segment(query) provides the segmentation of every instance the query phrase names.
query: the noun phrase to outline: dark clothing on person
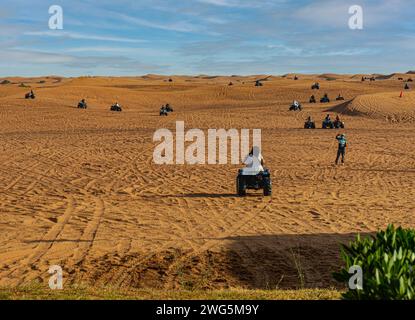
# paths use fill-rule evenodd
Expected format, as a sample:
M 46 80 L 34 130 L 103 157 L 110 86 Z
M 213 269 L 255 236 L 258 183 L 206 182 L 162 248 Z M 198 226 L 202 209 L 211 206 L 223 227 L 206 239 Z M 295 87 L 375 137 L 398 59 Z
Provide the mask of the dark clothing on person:
M 339 148 L 337 153 L 336 164 L 337 165 L 341 157 L 341 163 L 344 163 L 345 159 L 345 157 L 346 149 L 344 148 Z
M 346 137 L 343 135 L 339 135 L 335 138 L 339 141 L 337 156 L 336 161 L 336 165 L 337 165 L 341 157 L 341 162 L 344 163 L 345 159 L 346 150 L 347 144 Z

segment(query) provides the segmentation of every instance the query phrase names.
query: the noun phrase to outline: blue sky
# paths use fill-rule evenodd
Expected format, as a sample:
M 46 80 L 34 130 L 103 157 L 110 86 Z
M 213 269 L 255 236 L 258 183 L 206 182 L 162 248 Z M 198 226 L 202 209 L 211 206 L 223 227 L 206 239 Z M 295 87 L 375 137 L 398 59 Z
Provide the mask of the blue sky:
M 2 0 L 0 6 L 0 76 L 20 75 L 25 76 L 48 75 L 78 76 L 83 75 L 141 75 L 149 73 L 166 74 L 195 74 L 226 75 L 305 73 L 381 73 L 404 72 L 415 69 L 415 4 L 413 0 L 300 0 L 296 1 L 278 0 L 122 0 L 115 1 L 102 0 Z M 356 4 L 364 8 L 364 30 L 349 30 L 349 7 Z M 63 8 L 64 30 L 49 30 L 48 23 L 50 16 L 48 10 L 51 5 L 59 5 Z

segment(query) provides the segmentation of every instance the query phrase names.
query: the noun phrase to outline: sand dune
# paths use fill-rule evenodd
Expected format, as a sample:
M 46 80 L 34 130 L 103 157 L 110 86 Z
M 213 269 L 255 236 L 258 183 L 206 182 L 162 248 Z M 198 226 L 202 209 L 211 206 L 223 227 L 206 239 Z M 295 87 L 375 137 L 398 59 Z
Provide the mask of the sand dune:
M 348 102 L 342 104 L 331 109 L 332 111 L 345 114 L 365 116 L 371 118 L 384 119 L 393 122 L 415 122 L 415 92 L 405 92 L 401 98 L 400 96 L 400 92 L 389 92 L 387 93 L 383 93 L 363 95 L 357 97 Z
M 412 91 L 398 98 L 403 82 L 392 80 L 363 82 L 350 76 L 336 76 L 334 81 L 323 81 L 319 76 L 299 75 L 299 80 L 274 76 L 263 82 L 264 87 L 254 87 L 254 80 L 268 76 L 234 77 L 170 77 L 150 75 L 143 77 L 116 78 L 90 77 L 67 79 L 42 78 L 36 79 L 9 78 L 14 83 L 0 86 L 0 249 L 0 285 L 15 285 L 48 280 L 48 267 L 53 263 L 63 266 L 65 283 L 86 283 L 127 287 L 184 288 L 213 288 L 232 287 L 263 288 L 330 287 L 334 284 L 330 273 L 339 266 L 339 243 L 349 241 L 357 232 L 369 234 L 391 223 L 414 228 L 415 160 L 413 114 L 415 97 Z M 158 166 L 152 162 L 154 131 L 160 128 L 174 129 L 176 120 L 185 121 L 186 128 L 262 128 L 263 153 L 274 180 L 272 199 L 255 192 L 244 198 L 236 197 L 234 183 L 238 165 Z M 349 145 L 345 167 L 333 166 L 336 151 L 335 131 L 301 129 L 305 118 L 310 115 L 319 123 L 328 112 L 343 113 Z M 321 97 L 326 91 L 333 100 L 340 92 L 346 99 L 345 104 L 307 104 L 311 94 Z M 290 113 L 287 108 L 294 98 L 300 100 L 305 107 L 301 113 Z M 159 106 L 171 103 L 176 111 L 167 117 L 158 117 Z M 25 83 L 37 92 L 37 100 L 24 100 L 24 95 L 30 88 L 20 88 L 19 83 Z M 107 110 L 116 100 L 124 106 L 124 112 L 115 114 Z M 88 110 L 77 110 L 76 105 L 82 97 L 90 103 Z M 322 86 L 320 91 L 312 91 L 310 85 L 318 80 Z

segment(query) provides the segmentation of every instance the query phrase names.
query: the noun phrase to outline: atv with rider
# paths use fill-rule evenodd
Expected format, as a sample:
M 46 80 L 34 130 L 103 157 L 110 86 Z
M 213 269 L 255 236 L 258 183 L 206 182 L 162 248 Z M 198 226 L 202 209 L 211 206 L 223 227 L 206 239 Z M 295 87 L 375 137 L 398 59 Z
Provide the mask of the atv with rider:
M 173 108 L 170 106 L 171 105 L 167 103 L 165 107 L 166 112 L 173 112 Z
M 269 170 L 263 167 L 264 162 L 261 154 L 258 147 L 253 147 L 250 153 L 245 160 L 246 167 L 239 170 L 236 180 L 236 191 L 238 195 L 242 197 L 246 195 L 246 190 L 250 189 L 257 190 L 263 189 L 263 196 L 271 196 L 272 192 L 272 188 L 271 175 Z
M 312 85 L 311 89 L 314 90 L 319 90 L 320 88 L 320 84 L 318 83 L 316 83 Z
M 295 100 L 291 105 L 289 109 L 289 111 L 300 111 L 302 110 L 302 106 L 301 103 Z
M 115 103 L 116 104 L 112 105 L 110 109 L 111 111 L 120 112 L 122 111 L 122 107 L 117 103 L 119 102 Z
M 168 116 L 168 111 L 167 111 L 165 106 L 162 106 L 160 110 L 160 116 Z
M 330 101 L 330 100 L 327 93 L 325 94 L 324 95 L 320 100 L 320 103 L 329 103 Z
M 322 124 L 322 129 L 333 129 L 335 128 L 334 123 L 331 119 L 329 113 L 323 121 Z
M 340 128 L 344 129 L 345 127 L 345 125 L 343 121 L 341 121 L 339 116 L 337 116 L 333 124 L 335 125 L 333 126 L 337 129 L 341 129 Z
M 35 99 L 36 97 L 33 91 L 31 90 L 29 94 L 28 92 L 25 96 L 25 99 Z
M 311 116 L 309 116 L 306 121 L 304 125 L 304 129 L 314 129 L 316 128 L 315 123 L 312 119 Z
M 78 108 L 81 109 L 87 109 L 87 104 L 85 100 L 86 99 L 82 99 L 78 104 Z

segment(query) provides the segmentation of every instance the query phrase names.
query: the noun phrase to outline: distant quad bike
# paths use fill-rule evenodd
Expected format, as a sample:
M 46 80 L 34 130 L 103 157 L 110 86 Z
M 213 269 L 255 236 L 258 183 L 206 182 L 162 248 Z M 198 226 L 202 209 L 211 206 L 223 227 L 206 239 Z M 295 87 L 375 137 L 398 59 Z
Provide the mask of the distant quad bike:
M 295 102 L 290 106 L 289 111 L 300 111 L 302 110 L 302 106 L 301 103 L 297 103 L 299 102 L 295 103 Z
M 343 130 L 345 127 L 345 126 L 344 122 L 339 120 L 335 120 L 333 124 L 334 124 L 334 128 L 338 129 L 342 128 Z
M 330 100 L 327 94 L 326 94 L 320 99 L 320 103 L 329 103 L 330 101 Z
M 173 108 L 169 105 L 171 104 L 166 104 L 165 109 L 168 113 L 171 112 L 173 112 Z
M 87 109 L 87 103 L 86 102 L 82 102 L 82 101 L 78 103 L 78 108 L 81 109 Z
M 304 129 L 316 129 L 315 122 L 313 121 L 306 121 L 304 125 Z
M 242 197 L 246 195 L 246 189 L 251 189 L 257 190 L 262 189 L 264 196 L 271 196 L 272 192 L 272 186 L 271 175 L 268 169 L 265 169 L 261 172 L 255 175 L 251 175 L 244 173 L 244 169 L 240 169 L 236 181 L 236 190 L 238 195 Z
M 294 80 L 298 80 L 300 79 L 296 76 L 295 75 Z
M 119 112 L 123 111 L 122 110 L 122 107 L 119 105 L 112 105 L 110 109 L 110 111 Z
M 311 89 L 314 90 L 319 90 L 320 88 L 320 87 L 319 83 L 316 83 L 312 85 Z
M 167 111 L 163 106 L 160 110 L 160 116 L 168 116 L 168 112 Z
M 258 79 L 255 83 L 255 86 L 258 87 L 262 87 L 263 86 L 262 81 L 261 83 Z
M 25 99 L 35 99 L 36 95 L 35 97 L 35 94 L 32 92 L 25 94 Z
M 309 103 L 316 103 L 317 102 L 315 97 L 313 94 L 310 98 Z
M 322 124 L 322 129 L 334 129 L 335 127 L 334 122 L 330 120 L 329 121 L 325 120 L 324 120 Z
M 343 96 L 339 95 L 336 99 L 336 101 L 344 101 L 345 100 Z
M 410 78 L 406 81 L 409 82 L 413 82 L 413 80 L 414 79 Z

